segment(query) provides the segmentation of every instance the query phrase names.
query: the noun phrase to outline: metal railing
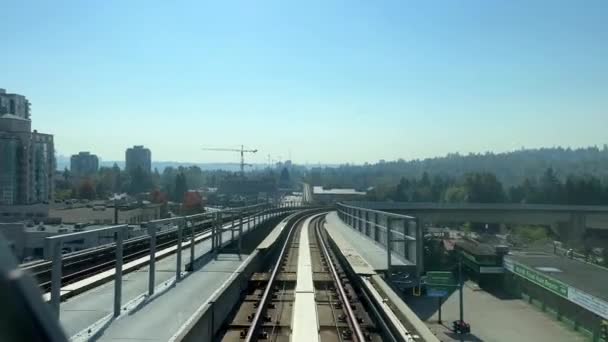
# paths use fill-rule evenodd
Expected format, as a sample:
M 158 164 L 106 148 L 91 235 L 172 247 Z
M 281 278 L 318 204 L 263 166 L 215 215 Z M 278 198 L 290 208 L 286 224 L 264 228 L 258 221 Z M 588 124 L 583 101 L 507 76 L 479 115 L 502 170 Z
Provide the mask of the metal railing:
M 62 249 L 64 241 L 71 241 L 75 239 L 83 238 L 89 235 L 104 233 L 115 233 L 115 241 L 116 245 L 115 252 L 116 260 L 115 267 L 114 316 L 120 315 L 122 288 L 121 284 L 122 280 L 123 252 L 123 235 L 128 228 L 127 224 L 114 226 L 67 234 L 48 237 L 45 240 L 46 247 L 50 250 L 49 254 L 52 259 L 50 304 L 54 313 L 59 316 L 61 288 L 62 268 Z
M 395 253 L 403 258 L 416 267 L 416 275 L 419 276 L 422 270 L 422 245 L 423 239 L 422 228 L 418 219 L 414 217 L 361 207 L 349 205 L 342 203 L 336 204 L 338 214 L 341 220 L 350 227 L 373 240 L 384 248 L 387 252 L 387 265 L 388 273 L 391 274 L 393 269 L 392 253 Z
M 239 254 L 241 253 L 242 239 L 243 234 L 263 222 L 286 212 L 300 208 L 289 204 L 280 204 L 274 207 L 267 204 L 260 204 L 256 205 L 229 209 L 212 212 L 154 220 L 146 223 L 147 235 L 150 241 L 149 246 L 149 263 L 148 296 L 153 295 L 155 290 L 155 279 L 157 252 L 157 233 L 161 231 L 176 232 L 176 266 L 175 281 L 179 282 L 182 277 L 182 245 L 184 241 L 184 232 L 189 233 L 190 255 L 190 265 L 194 265 L 197 234 L 203 232 L 204 224 L 211 222 L 210 233 L 204 239 L 211 239 L 212 243 L 210 252 L 217 254 L 225 244 L 235 242 L 235 232 L 238 232 L 237 249 Z M 50 302 L 51 309 L 58 318 L 60 311 L 63 258 L 62 251 L 64 243 L 96 234 L 104 234 L 109 238 L 112 234 L 115 245 L 114 308 L 113 313 L 115 317 L 120 316 L 122 301 L 123 245 L 125 235 L 129 228 L 127 224 L 113 226 L 49 237 L 45 239 L 45 246 L 50 252 L 45 254 L 52 260 Z M 231 230 L 231 241 L 222 242 L 223 235 L 226 230 Z M 247 223 L 246 231 L 243 227 Z

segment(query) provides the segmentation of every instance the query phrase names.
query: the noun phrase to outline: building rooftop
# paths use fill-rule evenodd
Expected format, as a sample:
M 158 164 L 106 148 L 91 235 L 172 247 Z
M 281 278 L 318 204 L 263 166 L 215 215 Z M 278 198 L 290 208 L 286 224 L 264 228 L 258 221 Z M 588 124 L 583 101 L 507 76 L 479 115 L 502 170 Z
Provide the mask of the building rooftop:
M 608 269 L 591 264 L 561 256 L 543 253 L 519 253 L 509 255 L 508 257 L 537 271 L 596 297 L 604 300 L 608 300 Z
M 464 239 L 456 241 L 455 245 L 460 247 L 470 253 L 476 255 L 485 255 L 489 256 L 492 255 L 496 255 L 496 247 L 488 244 L 476 242 L 469 240 Z
M 26 121 L 30 121 L 30 119 L 28 119 L 12 114 L 2 114 L 4 115 L 0 115 L 0 119 L 10 119 Z
M 314 186 L 313 189 L 313 194 L 322 195 L 364 195 L 367 193 L 363 192 L 357 191 L 355 189 L 349 188 L 339 188 L 325 189 L 321 186 Z
M 56 225 L 50 224 L 43 224 L 45 225 L 40 225 L 26 226 L 24 231 L 29 233 L 36 232 L 43 232 L 50 233 L 54 234 L 59 233 L 65 234 L 83 230 L 83 231 L 96 229 L 109 226 L 108 224 L 102 225 L 88 225 L 78 229 L 75 229 L 76 225 L 74 224 L 60 224 Z

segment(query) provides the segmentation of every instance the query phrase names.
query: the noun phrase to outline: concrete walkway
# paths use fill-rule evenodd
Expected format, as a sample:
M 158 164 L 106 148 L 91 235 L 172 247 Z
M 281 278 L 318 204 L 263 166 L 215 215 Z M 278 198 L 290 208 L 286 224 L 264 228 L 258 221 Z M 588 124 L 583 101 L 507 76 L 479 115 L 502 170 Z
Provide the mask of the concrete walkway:
M 109 282 L 68 299 L 60 305 L 60 322 L 67 336 L 72 336 L 84 332 L 96 323 L 108 322 L 113 312 L 114 282 Z M 213 261 L 198 271 L 179 282 L 173 289 L 179 288 L 180 291 L 168 291 L 158 297 L 175 298 L 181 298 L 181 293 L 191 293 L 189 289 L 202 289 L 207 288 L 214 289 L 231 275 L 225 270 L 235 270 L 246 257 L 242 255 L 241 260 L 223 260 Z M 148 289 L 148 266 L 143 266 L 136 271 L 123 275 L 122 288 L 123 307 L 137 305 L 145 301 Z M 176 268 L 176 255 L 174 254 L 156 262 L 155 279 L 155 286 L 159 289 L 171 286 L 175 280 Z M 211 250 L 211 239 L 206 239 L 196 244 L 195 251 L 195 257 L 200 257 Z M 190 248 L 183 248 L 182 253 L 182 269 L 190 258 Z M 169 313 L 161 307 L 158 311 L 158 315 L 164 315 L 170 322 L 181 315 L 176 316 Z M 203 291 L 197 301 L 191 301 L 198 307 L 207 297 Z M 224 231 L 222 236 L 223 242 L 230 241 L 232 232 Z M 122 321 L 128 321 L 121 318 L 115 321 L 110 325 L 115 325 Z M 247 230 L 248 224 L 244 224 L 244 234 Z M 239 236 L 238 231 L 234 231 L 235 237 Z M 140 310 L 145 317 L 147 311 Z M 230 224 L 226 224 L 223 228 L 228 228 Z M 223 270 L 217 273 L 218 267 Z M 251 230 L 257 228 L 251 225 Z M 117 333 L 110 336 L 118 336 Z

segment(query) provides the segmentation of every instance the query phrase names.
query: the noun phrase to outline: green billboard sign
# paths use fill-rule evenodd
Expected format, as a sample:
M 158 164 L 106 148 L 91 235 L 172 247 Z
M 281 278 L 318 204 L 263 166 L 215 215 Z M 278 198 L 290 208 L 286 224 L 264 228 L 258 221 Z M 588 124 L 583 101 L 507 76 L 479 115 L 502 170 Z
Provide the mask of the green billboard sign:
M 518 275 L 538 285 L 563 297 L 568 299 L 568 286 L 561 282 L 544 275 L 543 274 L 530 269 L 519 264 L 514 264 L 513 272 Z
M 436 271 L 428 271 L 427 274 L 426 284 L 427 288 L 427 295 L 433 297 L 443 297 L 447 296 L 450 292 L 452 288 L 456 286 L 453 276 L 452 272 Z

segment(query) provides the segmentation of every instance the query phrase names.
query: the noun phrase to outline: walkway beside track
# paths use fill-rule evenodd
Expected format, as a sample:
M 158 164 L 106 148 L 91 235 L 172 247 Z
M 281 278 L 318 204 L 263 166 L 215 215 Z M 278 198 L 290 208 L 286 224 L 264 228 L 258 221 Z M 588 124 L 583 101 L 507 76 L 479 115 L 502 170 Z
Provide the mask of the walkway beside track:
M 118 319 L 112 320 L 114 288 L 113 280 L 61 302 L 60 321 L 68 337 L 79 337 L 75 340 L 85 340 L 100 327 L 105 327 L 101 340 L 124 339 L 168 340 L 171 336 L 214 291 L 235 272 L 240 264 L 246 259 L 247 255 L 226 254 L 222 254 L 197 271 L 189 273 L 175 285 L 176 253 L 156 261 L 155 281 L 156 293 L 149 299 L 147 295 L 149 269 L 147 265 L 135 271 L 123 275 L 123 313 Z M 195 258 L 199 258 L 211 251 L 211 239 L 200 238 L 195 247 Z M 229 245 L 233 233 L 229 230 L 225 230 L 222 235 L 223 246 Z M 185 264 L 190 258 L 190 247 L 182 248 L 182 259 Z M 248 221 L 244 221 L 244 234 L 248 232 Z M 232 223 L 223 224 L 223 229 L 230 228 Z M 234 231 L 234 238 L 238 238 L 238 231 Z M 253 223 L 249 229 L 254 230 Z M 174 288 L 180 291 L 170 291 Z M 141 260 L 148 260 L 147 256 Z
M 343 251 L 348 259 L 350 254 L 350 261 L 352 265 L 357 265 L 354 270 L 357 274 L 373 274 L 376 272 L 386 272 L 387 268 L 387 252 L 381 245 L 347 225 L 340 219 L 334 210 L 326 215 L 326 219 L 325 227 L 330 236 L 339 246 L 341 241 L 347 242 L 349 246 L 352 246 L 354 254 Z M 393 251 L 392 256 L 392 266 L 398 266 L 410 265 L 410 263 Z

